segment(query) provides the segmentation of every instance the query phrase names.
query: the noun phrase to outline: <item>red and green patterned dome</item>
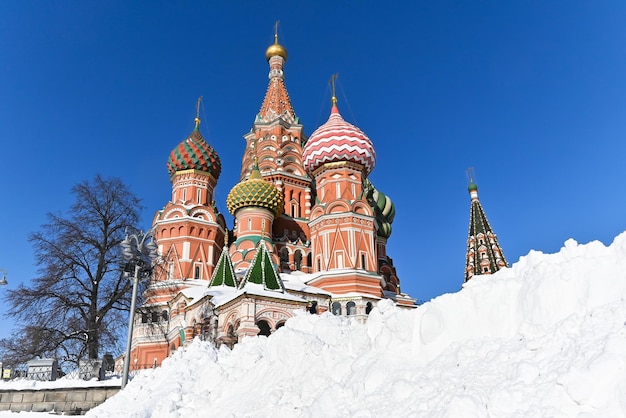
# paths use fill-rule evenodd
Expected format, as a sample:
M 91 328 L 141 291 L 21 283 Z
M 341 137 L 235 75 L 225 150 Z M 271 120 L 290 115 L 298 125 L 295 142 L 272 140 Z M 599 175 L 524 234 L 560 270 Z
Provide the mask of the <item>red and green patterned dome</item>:
M 217 153 L 205 140 L 202 136 L 199 129 L 200 120 L 196 118 L 196 125 L 193 131 L 188 138 L 183 141 L 175 148 L 171 152 L 167 164 L 168 172 L 172 175 L 179 171 L 188 170 L 197 170 L 209 173 L 217 180 L 221 172 L 221 164 L 220 159 Z
M 234 216 L 237 210 L 241 208 L 254 206 L 268 209 L 278 216 L 283 212 L 284 204 L 284 198 L 282 194 L 275 185 L 263 179 L 257 166 L 255 166 L 252 171 L 248 179 L 237 184 L 230 192 L 227 198 L 227 206 L 230 213 Z

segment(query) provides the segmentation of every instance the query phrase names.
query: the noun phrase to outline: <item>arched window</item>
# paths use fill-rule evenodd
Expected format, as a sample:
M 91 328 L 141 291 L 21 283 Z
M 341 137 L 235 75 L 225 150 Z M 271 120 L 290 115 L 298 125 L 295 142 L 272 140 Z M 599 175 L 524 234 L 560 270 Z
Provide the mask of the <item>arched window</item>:
M 297 270 L 301 270 L 302 264 L 302 254 L 300 250 L 296 250 L 294 257 L 295 269 Z
M 355 302 L 351 301 L 349 302 L 348 302 L 346 306 L 347 310 L 347 315 L 356 315 L 356 306 Z
M 341 304 L 338 302 L 333 302 L 331 310 L 333 315 L 341 315 Z
M 318 305 L 317 301 L 312 301 L 308 309 L 308 311 L 312 314 L 317 314 L 318 312 Z
M 268 322 L 264 320 L 259 320 L 256 324 L 260 330 L 258 335 L 269 336 L 271 335 L 271 328 Z
M 371 302 L 367 302 L 365 311 L 368 316 L 373 308 L 373 306 Z

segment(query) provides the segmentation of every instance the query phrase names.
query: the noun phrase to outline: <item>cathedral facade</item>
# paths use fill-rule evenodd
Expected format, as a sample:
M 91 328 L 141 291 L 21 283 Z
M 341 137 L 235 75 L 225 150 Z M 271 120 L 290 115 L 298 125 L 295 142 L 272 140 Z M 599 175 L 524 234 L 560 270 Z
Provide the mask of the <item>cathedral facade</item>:
M 202 137 L 199 117 L 191 134 L 171 151 L 167 165 L 172 186 L 171 199 L 154 217 L 153 229 L 160 256 L 155 265 L 153 279 L 145 292 L 143 305 L 136 314 L 131 353 L 131 367 L 157 365 L 173 351 L 196 336 L 231 347 L 246 336 L 269 335 L 299 310 L 315 314 L 329 312 L 363 321 L 380 299 L 391 299 L 400 307 L 415 308 L 415 299 L 402 292 L 393 262 L 386 250 L 395 211 L 392 201 L 367 179 L 376 162 L 375 146 L 363 131 L 343 119 L 333 93 L 331 114 L 326 122 L 307 137 L 291 103 L 284 80 L 287 50 L 276 41 L 265 51 L 269 67 L 269 84 L 260 109 L 249 132 L 244 135 L 245 149 L 242 158 L 240 181 L 228 194 L 226 206 L 234 218 L 234 226 L 229 229 L 212 196 L 222 170 L 218 152 Z

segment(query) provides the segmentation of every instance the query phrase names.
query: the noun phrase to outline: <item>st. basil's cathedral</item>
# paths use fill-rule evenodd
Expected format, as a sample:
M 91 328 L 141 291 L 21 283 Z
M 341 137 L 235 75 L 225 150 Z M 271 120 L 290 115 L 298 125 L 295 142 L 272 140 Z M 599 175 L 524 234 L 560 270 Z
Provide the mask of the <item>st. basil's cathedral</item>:
M 276 34 L 274 43 L 265 51 L 269 67 L 269 86 L 251 130 L 243 136 L 245 143 L 239 183 L 228 194 L 226 205 L 235 222 L 230 230 L 212 197 L 222 170 L 219 154 L 202 136 L 198 116 L 192 133 L 171 151 L 167 164 L 172 186 L 171 200 L 155 214 L 152 228 L 160 255 L 144 297 L 144 303 L 136 313 L 130 361 L 136 367 L 160 364 L 170 353 L 195 337 L 232 347 L 245 336 L 270 335 L 298 311 L 320 314 L 326 312 L 364 321 L 379 299 L 390 299 L 400 308 L 413 309 L 417 307 L 416 300 L 401 290 L 399 278 L 386 248 L 395 214 L 394 204 L 368 178 L 376 163 L 374 144 L 363 131 L 343 119 L 334 93 L 330 118 L 307 138 L 291 103 L 283 77 L 288 51 L 280 44 Z M 472 198 L 465 281 L 477 274 L 491 274 L 507 264 L 477 198 L 477 187 L 471 182 L 470 191 Z

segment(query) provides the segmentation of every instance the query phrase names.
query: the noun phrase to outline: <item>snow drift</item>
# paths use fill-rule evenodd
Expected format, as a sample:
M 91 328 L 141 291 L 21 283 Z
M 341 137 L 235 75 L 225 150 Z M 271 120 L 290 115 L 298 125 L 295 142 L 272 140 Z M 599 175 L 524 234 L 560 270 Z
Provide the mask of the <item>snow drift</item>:
M 512 267 L 490 276 L 476 276 L 458 293 L 442 295 L 412 311 L 400 310 L 387 301 L 380 302 L 364 326 L 333 315 L 299 314 L 271 336 L 246 339 L 231 351 L 196 341 L 164 362 L 162 367 L 133 378 L 126 389 L 87 415 L 91 417 L 320 417 L 542 417 L 602 417 L 626 416 L 626 233 L 620 234 L 608 248 L 596 241 L 582 246 L 569 239 L 559 253 L 547 255 L 533 250 Z

